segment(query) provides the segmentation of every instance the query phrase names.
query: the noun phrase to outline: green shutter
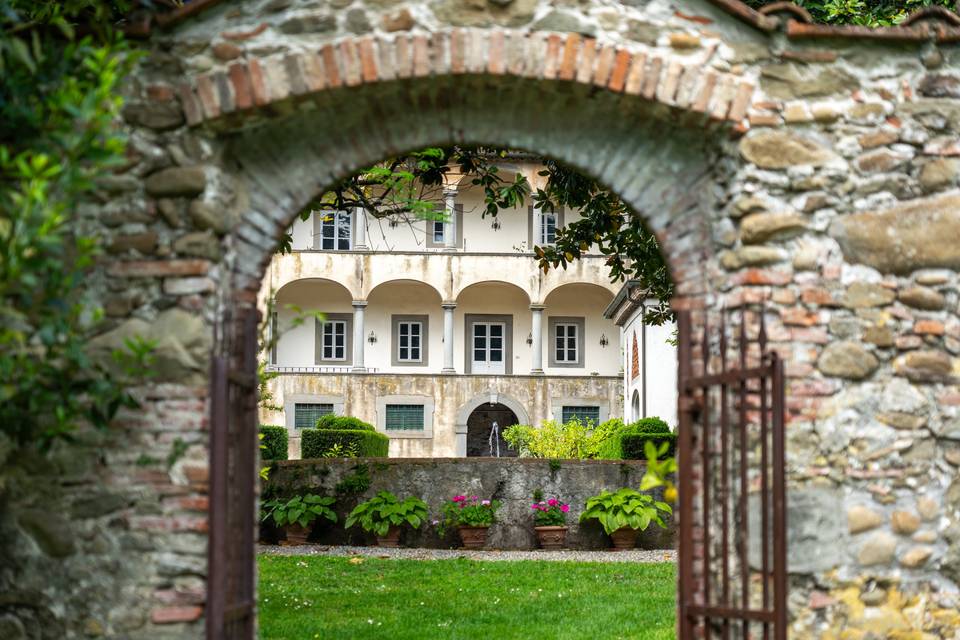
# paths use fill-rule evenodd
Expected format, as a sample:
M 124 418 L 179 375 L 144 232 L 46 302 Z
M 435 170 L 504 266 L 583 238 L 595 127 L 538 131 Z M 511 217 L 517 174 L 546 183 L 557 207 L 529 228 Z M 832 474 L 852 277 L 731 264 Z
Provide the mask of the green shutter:
M 424 405 L 403 405 L 387 404 L 385 412 L 385 426 L 386 430 L 424 430 Z
M 334 413 L 333 404 L 303 403 L 295 403 L 295 428 L 299 429 L 308 428 L 314 428 L 318 419 L 323 416 Z

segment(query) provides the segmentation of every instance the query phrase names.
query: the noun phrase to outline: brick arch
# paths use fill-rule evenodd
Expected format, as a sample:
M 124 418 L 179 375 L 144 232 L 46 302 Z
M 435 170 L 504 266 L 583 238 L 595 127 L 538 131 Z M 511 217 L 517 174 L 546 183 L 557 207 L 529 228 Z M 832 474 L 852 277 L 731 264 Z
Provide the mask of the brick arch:
M 285 114 L 276 114 L 224 135 L 226 167 L 247 205 L 235 228 L 238 272 L 234 287 L 254 291 L 270 259 L 271 250 L 299 210 L 327 186 L 388 156 L 431 145 L 467 143 L 507 146 L 554 157 L 600 180 L 640 214 L 660 239 L 680 297 L 698 296 L 706 292 L 705 264 L 713 253 L 709 221 L 714 208 L 711 163 L 726 128 L 712 127 L 636 95 L 597 89 L 585 84 L 504 75 L 450 74 L 363 84 L 318 93 L 307 107 Z

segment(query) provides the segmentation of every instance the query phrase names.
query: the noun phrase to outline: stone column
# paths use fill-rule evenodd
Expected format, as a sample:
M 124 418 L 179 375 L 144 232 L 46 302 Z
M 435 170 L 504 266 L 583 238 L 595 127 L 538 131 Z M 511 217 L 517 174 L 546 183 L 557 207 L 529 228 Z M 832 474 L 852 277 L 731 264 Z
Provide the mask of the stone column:
M 443 193 L 445 201 L 445 214 L 448 220 L 446 224 L 444 237 L 445 241 L 445 251 L 455 251 L 457 248 L 457 226 L 455 200 L 457 193 L 457 189 L 454 185 L 453 187 L 444 188 Z
M 365 337 L 364 312 L 367 305 L 367 301 L 354 300 L 352 303 L 354 311 L 353 326 L 353 357 L 352 372 L 366 372 L 364 360 Z
M 354 212 L 355 224 L 355 236 L 353 248 L 357 250 L 368 250 L 366 234 L 366 218 L 365 209 L 362 207 L 356 207 Z
M 531 375 L 544 375 L 543 363 L 542 321 L 544 305 L 535 304 L 530 306 L 532 313 L 532 328 L 531 332 L 532 342 L 532 358 Z
M 442 302 L 443 314 L 443 328 L 444 364 L 441 373 L 448 374 L 452 374 L 456 373 L 454 366 L 454 311 L 456 307 L 456 302 Z

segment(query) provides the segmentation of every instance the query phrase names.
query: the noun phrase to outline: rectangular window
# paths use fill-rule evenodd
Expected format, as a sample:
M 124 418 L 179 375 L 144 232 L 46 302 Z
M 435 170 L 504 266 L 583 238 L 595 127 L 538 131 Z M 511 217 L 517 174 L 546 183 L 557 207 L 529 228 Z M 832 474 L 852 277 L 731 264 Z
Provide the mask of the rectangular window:
M 422 350 L 423 326 L 421 322 L 399 322 L 397 334 L 398 338 L 398 347 L 397 359 L 401 362 L 422 362 Z
M 577 363 L 579 359 L 578 354 L 579 345 L 578 324 L 570 323 L 556 323 L 555 328 L 555 360 L 559 363 Z
M 347 211 L 325 211 L 314 214 L 320 218 L 319 231 L 319 249 L 345 251 L 351 249 L 352 231 L 352 214 Z
M 555 244 L 556 237 L 557 217 L 557 213 L 549 213 L 541 211 L 539 217 L 539 226 L 537 244 L 542 246 Z
M 347 359 L 346 348 L 346 337 L 347 323 L 342 320 L 323 321 L 322 328 L 322 340 L 321 359 L 327 361 L 344 361 Z
M 417 430 L 424 430 L 424 405 L 404 404 L 387 404 L 385 407 L 385 429 L 389 431 L 400 430 L 404 431 Z
M 334 413 L 334 409 L 332 404 L 305 403 L 295 403 L 294 408 L 295 415 L 294 424 L 296 429 L 313 428 L 315 427 L 317 419 L 325 415 Z
M 590 423 L 597 426 L 600 422 L 600 408 L 597 406 L 562 406 L 562 421 L 565 423 L 577 417 L 584 425 Z
M 432 228 L 433 242 L 436 244 L 443 244 L 446 242 L 445 237 L 445 232 L 446 226 L 444 220 L 435 220 L 431 222 Z

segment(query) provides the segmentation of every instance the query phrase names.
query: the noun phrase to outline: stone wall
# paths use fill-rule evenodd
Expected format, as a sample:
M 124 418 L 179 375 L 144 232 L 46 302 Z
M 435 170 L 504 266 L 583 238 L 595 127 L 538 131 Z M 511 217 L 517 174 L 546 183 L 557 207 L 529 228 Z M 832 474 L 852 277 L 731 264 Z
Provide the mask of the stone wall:
M 557 469 L 547 460 L 513 458 L 387 459 L 325 459 L 278 462 L 262 490 L 262 495 L 292 495 L 305 491 L 338 496 L 336 508 L 342 524 L 320 527 L 312 539 L 320 543 L 341 544 L 371 544 L 375 539 L 357 526 L 345 531 L 342 526 L 345 516 L 357 504 L 383 490 L 391 491 L 401 499 L 411 496 L 419 497 L 429 505 L 431 519 L 438 519 L 442 503 L 459 494 L 499 500 L 504 503 L 489 533 L 488 549 L 528 549 L 537 547 L 530 504 L 534 490 L 541 489 L 545 498 L 556 497 L 570 504 L 568 546 L 577 549 L 603 549 L 610 546 L 609 539 L 595 520 L 579 525 L 578 519 L 587 498 L 606 490 L 613 491 L 626 486 L 637 487 L 645 469 L 644 461 L 561 461 Z M 402 544 L 415 547 L 442 547 L 459 546 L 455 533 L 442 540 L 430 524 L 417 533 L 408 529 L 403 533 Z M 638 546 L 649 549 L 675 549 L 675 533 L 672 520 L 668 519 L 668 530 L 653 525 L 640 535 Z M 358 474 L 367 471 L 371 481 L 369 488 L 360 495 L 339 494 L 335 489 L 343 479 Z
M 790 610 L 794 637 L 950 637 L 956 633 L 960 566 L 960 315 L 960 188 L 960 63 L 954 18 L 932 15 L 878 35 L 859 30 L 828 40 L 803 22 L 741 12 L 745 22 L 707 2 L 548 1 L 236 0 L 159 29 L 141 44 L 146 54 L 129 86 L 123 124 L 130 136 L 129 163 L 102 179 L 81 212 L 82 226 L 103 237 L 108 253 L 86 282 L 105 307 L 101 353 L 135 332 L 158 340 L 156 372 L 139 411 L 125 413 L 108 439 L 84 438 L 52 469 L 18 453 L 8 455 L 3 492 L 0 635 L 54 637 L 198 637 L 205 598 L 206 375 L 212 353 L 227 353 L 223 330 L 229 308 L 252 304 L 276 241 L 302 206 L 332 182 L 391 154 L 440 142 L 492 143 L 547 154 L 580 168 L 610 186 L 657 232 L 677 286 L 676 307 L 714 307 L 765 302 L 770 340 L 787 362 L 788 446 L 792 583 Z M 57 526 L 38 524 L 40 507 Z

